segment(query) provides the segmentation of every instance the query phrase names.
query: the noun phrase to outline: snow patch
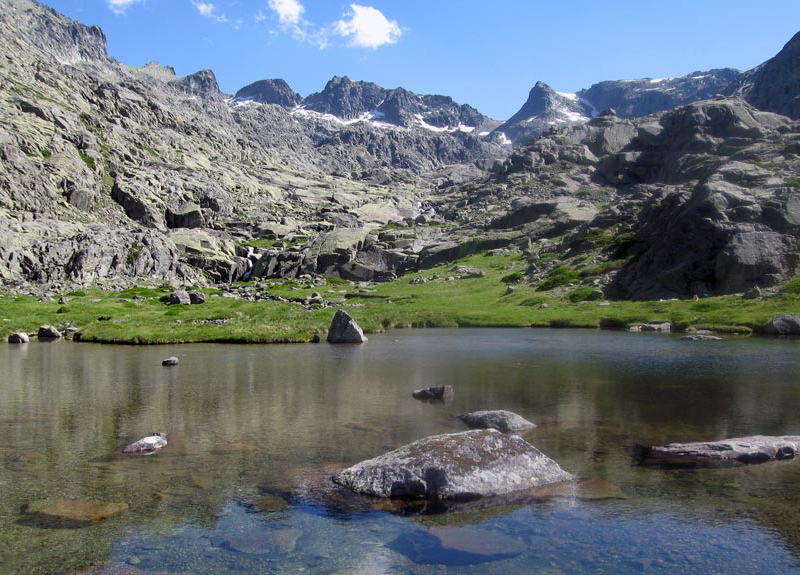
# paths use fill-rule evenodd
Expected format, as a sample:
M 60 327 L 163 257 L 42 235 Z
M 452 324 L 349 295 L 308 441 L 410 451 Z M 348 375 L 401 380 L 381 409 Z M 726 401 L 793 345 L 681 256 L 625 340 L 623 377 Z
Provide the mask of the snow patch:
M 460 124 L 455 127 L 452 126 L 440 127 L 429 124 L 423 118 L 422 114 L 415 114 L 414 117 L 415 123 L 420 127 L 424 129 L 439 133 L 446 132 L 452 133 L 456 131 L 466 133 L 470 133 L 474 131 L 475 127 Z
M 578 98 L 577 94 L 573 93 L 566 93 L 556 92 L 558 95 L 578 103 Z
M 502 146 L 509 146 L 513 145 L 513 143 L 504 132 L 499 132 L 499 136 L 500 142 L 498 143 Z

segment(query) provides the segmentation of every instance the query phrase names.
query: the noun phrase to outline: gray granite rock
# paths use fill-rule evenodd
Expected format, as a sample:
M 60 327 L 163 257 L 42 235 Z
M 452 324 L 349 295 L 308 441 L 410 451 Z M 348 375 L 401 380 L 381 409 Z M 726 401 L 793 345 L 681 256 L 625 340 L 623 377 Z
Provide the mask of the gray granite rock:
M 527 431 L 536 427 L 536 425 L 517 414 L 504 410 L 483 410 L 459 415 L 458 418 L 469 427 L 473 429 L 495 429 L 504 433 L 511 433 Z
M 485 496 L 501 495 L 552 483 L 572 480 L 573 476 L 560 468 L 558 464 L 518 436 L 508 435 L 489 429 L 428 437 L 370 460 L 364 461 L 334 475 L 334 481 L 359 493 L 380 497 L 401 498 L 419 498 L 435 500 L 467 500 Z
M 54 327 L 49 325 L 44 325 L 39 327 L 37 334 L 38 339 L 57 339 L 62 337 L 62 333 Z
M 344 343 L 363 343 L 368 340 L 361 329 L 353 318 L 346 312 L 340 309 L 336 313 L 333 318 L 328 332 L 326 342 L 337 344 Z
M 123 453 L 145 454 L 154 452 L 168 445 L 165 433 L 158 432 L 143 438 L 123 448 Z
M 770 335 L 800 335 L 800 316 L 780 312 L 775 314 L 771 320 L 761 328 L 763 332 Z

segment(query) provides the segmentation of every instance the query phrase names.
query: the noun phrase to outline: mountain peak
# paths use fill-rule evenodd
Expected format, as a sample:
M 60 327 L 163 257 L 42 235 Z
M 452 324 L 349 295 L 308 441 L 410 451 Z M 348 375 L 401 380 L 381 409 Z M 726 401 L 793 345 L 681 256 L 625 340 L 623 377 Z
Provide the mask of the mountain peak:
M 746 101 L 760 109 L 781 114 L 794 119 L 800 119 L 800 94 L 797 89 L 800 79 L 800 31 L 789 40 L 778 54 L 761 65 L 743 75 L 742 81 L 735 91 L 742 95 Z
M 541 81 L 537 81 L 529 93 L 528 99 L 519 111 L 496 130 L 503 133 L 516 144 L 523 144 L 539 135 L 551 127 L 587 121 L 592 114 L 592 108 L 581 100 L 574 94 L 558 93 L 545 83 Z
M 292 90 L 288 83 L 282 79 L 265 79 L 250 84 L 237 91 L 235 95 L 235 100 L 242 101 L 248 100 L 268 104 L 275 104 L 290 109 L 298 105 L 302 100 L 300 95 Z
M 212 70 L 205 69 L 176 80 L 172 84 L 181 90 L 195 95 L 206 96 L 220 95 L 221 93 L 215 76 Z

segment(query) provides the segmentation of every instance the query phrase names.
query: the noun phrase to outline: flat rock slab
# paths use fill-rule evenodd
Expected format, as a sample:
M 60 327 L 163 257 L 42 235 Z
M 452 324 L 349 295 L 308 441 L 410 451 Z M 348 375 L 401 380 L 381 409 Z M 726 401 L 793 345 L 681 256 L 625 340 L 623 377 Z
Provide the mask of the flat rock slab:
M 333 477 L 333 481 L 358 493 L 385 498 L 444 500 L 469 500 L 487 496 L 494 496 L 573 479 L 572 475 L 561 469 L 557 463 L 518 436 L 504 434 L 492 429 L 440 435 L 425 438 L 370 460 L 364 461 L 340 472 Z
M 517 414 L 504 410 L 488 410 L 484 411 L 478 411 L 459 415 L 458 418 L 469 427 L 473 429 L 495 429 L 504 433 L 520 432 L 527 431 L 536 427 L 536 425 Z
M 692 334 L 690 335 L 682 336 L 679 340 L 688 341 L 719 341 L 723 339 L 717 336 L 702 334 Z
M 62 520 L 70 522 L 94 522 L 128 511 L 128 504 L 117 502 L 99 502 L 79 500 L 46 500 L 30 504 L 27 509 L 27 513 L 43 516 L 57 520 Z
M 535 499 L 577 499 L 585 501 L 593 501 L 611 499 L 626 499 L 627 497 L 623 491 L 617 486 L 607 481 L 600 479 L 589 479 L 581 481 L 560 483 L 534 488 L 528 494 Z
M 661 446 L 635 446 L 634 457 L 641 465 L 650 465 L 672 467 L 694 467 L 725 466 L 763 463 L 768 461 L 794 458 L 800 448 L 800 436 L 748 436 L 750 437 L 735 438 L 712 442 L 674 443 Z
M 471 565 L 512 558 L 524 552 L 526 548 L 523 542 L 498 532 L 472 527 L 444 527 L 446 528 L 419 529 L 410 533 L 403 533 L 386 546 L 391 549 L 406 556 L 415 563 L 423 565 Z

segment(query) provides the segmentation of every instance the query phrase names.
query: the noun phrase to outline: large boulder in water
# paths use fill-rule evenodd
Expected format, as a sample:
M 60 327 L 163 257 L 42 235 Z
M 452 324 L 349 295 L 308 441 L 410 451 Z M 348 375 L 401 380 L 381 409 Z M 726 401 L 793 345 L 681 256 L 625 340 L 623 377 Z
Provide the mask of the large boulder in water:
M 327 343 L 363 343 L 368 340 L 364 335 L 362 330 L 351 316 L 342 310 L 338 310 L 334 316 L 327 337 Z
M 506 433 L 520 432 L 527 431 L 536 427 L 536 425 L 517 414 L 504 410 L 495 410 L 491 411 L 480 411 L 462 414 L 457 417 L 469 427 L 473 429 L 494 429 Z
M 494 496 L 573 479 L 571 474 L 561 469 L 558 464 L 518 436 L 506 435 L 492 429 L 433 436 L 415 442 L 370 460 L 364 461 L 340 472 L 333 477 L 334 481 L 358 493 L 380 497 L 403 498 L 419 498 L 433 500 L 469 500 L 484 496 Z

